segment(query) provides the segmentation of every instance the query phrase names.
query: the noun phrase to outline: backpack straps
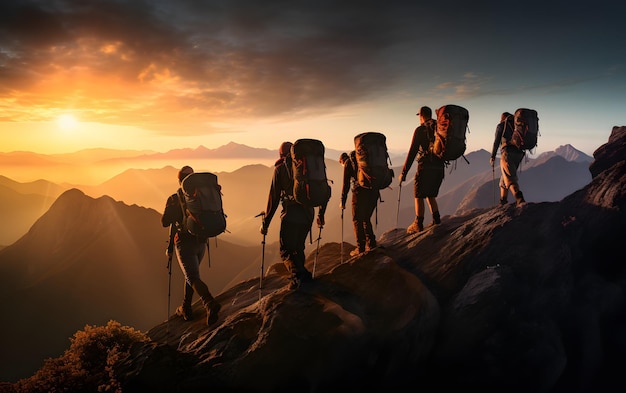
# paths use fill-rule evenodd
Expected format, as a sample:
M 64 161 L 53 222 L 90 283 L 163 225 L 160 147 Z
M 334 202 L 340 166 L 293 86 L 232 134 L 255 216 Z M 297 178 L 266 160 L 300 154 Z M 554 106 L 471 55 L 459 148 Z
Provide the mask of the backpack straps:
M 179 226 L 179 230 L 181 231 L 184 229 L 186 222 L 185 224 L 185 219 L 187 215 L 187 212 L 186 205 L 183 193 L 182 188 L 179 188 L 177 191 L 178 201 L 179 199 L 179 204 L 181 208 L 182 217 L 182 221 Z

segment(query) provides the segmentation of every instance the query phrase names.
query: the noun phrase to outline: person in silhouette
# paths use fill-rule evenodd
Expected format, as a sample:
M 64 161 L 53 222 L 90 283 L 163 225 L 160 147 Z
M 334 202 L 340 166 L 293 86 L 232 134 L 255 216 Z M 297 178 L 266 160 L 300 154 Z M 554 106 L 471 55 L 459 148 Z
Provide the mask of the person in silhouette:
M 406 179 L 406 175 L 410 169 L 412 164 L 416 157 L 418 162 L 414 180 L 414 187 L 415 207 L 416 217 L 414 221 L 407 229 L 407 233 L 416 233 L 420 232 L 424 229 L 425 209 L 425 199 L 428 203 L 433 220 L 432 225 L 436 225 L 442 223 L 436 198 L 444 177 L 444 170 L 445 164 L 444 160 L 430 153 L 429 146 L 434 137 L 434 133 L 436 130 L 436 122 L 432 117 L 432 111 L 430 107 L 422 106 L 417 114 L 420 119 L 420 124 L 414 131 L 410 147 L 403 168 L 399 177 L 400 186 Z
M 500 190 L 500 205 L 506 205 L 508 202 L 508 194 L 510 190 L 516 200 L 516 205 L 519 206 L 525 203 L 523 194 L 519 187 L 517 172 L 520 164 L 526 152 L 513 145 L 510 141 L 514 128 L 514 116 L 508 112 L 501 113 L 501 118 L 496 128 L 494 141 L 490 159 L 490 164 L 493 169 L 496 156 L 499 147 L 501 152 L 500 161 L 501 176 L 499 184 Z
M 344 210 L 349 190 L 352 189 L 352 206 L 353 226 L 356 238 L 357 246 L 354 250 L 350 252 L 350 256 L 355 256 L 375 248 L 377 244 L 371 221 L 371 217 L 380 197 L 380 191 L 377 189 L 372 189 L 361 187 L 357 180 L 357 169 L 356 152 L 353 150 L 349 155 L 345 152 L 341 154 L 339 161 L 343 168 L 343 182 L 341 195 L 340 208 Z
M 207 239 L 199 237 L 190 233 L 185 229 L 183 204 L 181 202 L 183 197 L 180 185 L 183 179 L 194 172 L 190 166 L 183 166 L 178 173 L 179 190 L 167 199 L 166 205 L 161 220 L 163 227 L 174 226 L 176 231 L 173 238 L 178 261 L 185 278 L 184 295 L 182 305 L 177 308 L 176 313 L 187 321 L 193 319 L 192 300 L 194 292 L 198 294 L 206 311 L 206 325 L 211 325 L 217 321 L 221 305 L 214 299 L 205 283 L 200 276 L 200 264 L 207 248 Z
M 312 273 L 305 266 L 305 246 L 306 238 L 312 226 L 314 215 L 314 209 L 298 203 L 293 196 L 293 189 L 294 185 L 291 152 L 292 142 L 283 142 L 279 148 L 279 157 L 274 166 L 274 170 L 263 221 L 260 230 L 262 234 L 266 235 L 272 219 L 279 205 L 282 204 L 280 234 L 280 256 L 286 268 L 290 273 L 289 284 L 289 289 L 298 289 L 302 283 L 312 281 Z M 322 206 L 318 211 L 317 223 L 320 227 L 324 225 L 324 217 L 326 206 Z

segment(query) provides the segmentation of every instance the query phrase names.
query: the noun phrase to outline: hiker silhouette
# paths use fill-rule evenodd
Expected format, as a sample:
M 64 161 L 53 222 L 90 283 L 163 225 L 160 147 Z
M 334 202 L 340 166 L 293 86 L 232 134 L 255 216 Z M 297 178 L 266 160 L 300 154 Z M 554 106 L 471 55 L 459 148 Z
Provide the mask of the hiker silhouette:
M 184 222 L 184 212 L 182 191 L 180 185 L 185 178 L 195 172 L 190 166 L 184 166 L 178 173 L 179 190 L 168 198 L 161 220 L 163 227 L 172 226 L 176 228 L 174 239 L 175 252 L 181 269 L 185 277 L 184 296 L 182 305 L 177 308 L 176 313 L 187 321 L 193 319 L 192 300 L 194 292 L 198 293 L 207 314 L 206 325 L 211 325 L 217 321 L 221 305 L 214 299 L 205 283 L 200 276 L 200 264 L 207 249 L 207 239 L 191 234 L 186 230 Z
M 375 248 L 377 244 L 371 221 L 371 217 L 380 197 L 380 190 L 376 189 L 361 187 L 357 180 L 357 171 L 356 152 L 353 150 L 349 155 L 345 152 L 341 154 L 339 161 L 343 168 L 343 178 L 340 207 L 343 210 L 346 204 L 348 192 L 352 191 L 352 219 L 357 245 L 357 246 L 349 255 L 354 256 Z
M 292 142 L 283 142 L 279 148 L 279 158 L 275 164 L 266 207 L 265 214 L 261 228 L 261 234 L 266 235 L 272 219 L 279 205 L 282 204 L 280 233 L 280 256 L 286 268 L 290 274 L 289 289 L 298 289 L 303 282 L 310 282 L 313 278 L 312 274 L 305 266 L 305 243 L 313 222 L 315 212 L 313 207 L 309 207 L 299 203 L 295 199 L 293 193 L 294 184 L 291 152 Z M 319 209 L 317 224 L 323 226 L 326 206 Z
M 501 118 L 496 128 L 494 141 L 490 159 L 490 164 L 493 169 L 497 152 L 499 148 L 501 153 L 500 160 L 501 177 L 499 182 L 500 194 L 500 205 L 506 205 L 508 202 L 508 194 L 510 190 L 516 200 L 516 205 L 519 206 L 525 203 L 523 194 L 519 187 L 517 173 L 520 163 L 525 155 L 524 151 L 520 149 L 510 142 L 513 132 L 513 115 L 508 112 L 501 113 Z
M 432 109 L 426 106 L 422 106 L 417 114 L 420 119 L 420 124 L 414 131 L 410 147 L 403 168 L 399 177 L 400 184 L 406 180 L 406 176 L 417 156 L 417 168 L 414 180 L 414 187 L 415 207 L 416 217 L 414 221 L 407 229 L 407 233 L 416 233 L 424 230 L 425 208 L 425 199 L 428 203 L 433 220 L 432 225 L 440 224 L 441 220 L 438 206 L 436 198 L 444 177 L 444 173 L 445 161 L 431 153 L 429 147 L 434 138 L 434 130 L 436 130 L 436 122 L 432 117 Z

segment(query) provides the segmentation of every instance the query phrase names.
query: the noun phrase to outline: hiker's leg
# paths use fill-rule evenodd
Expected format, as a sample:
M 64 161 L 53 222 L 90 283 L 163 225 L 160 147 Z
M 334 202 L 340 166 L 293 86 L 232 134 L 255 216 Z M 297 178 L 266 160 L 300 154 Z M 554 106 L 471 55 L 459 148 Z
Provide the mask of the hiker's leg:
M 187 321 L 193 319 L 192 301 L 194 290 L 192 286 L 185 280 L 184 285 L 183 302 L 176 310 L 176 314 L 182 317 Z
M 198 294 L 207 313 L 206 318 L 206 324 L 210 325 L 217 321 L 218 317 L 218 313 L 221 307 L 221 306 L 214 298 L 211 294 L 205 282 L 201 280 L 199 275 L 198 275 L 191 280 L 193 280 L 191 284 L 194 290 Z
M 423 196 L 423 192 L 422 188 L 424 187 L 423 183 L 424 181 L 423 177 L 425 176 L 424 167 L 422 163 L 418 162 L 418 166 L 414 180 L 414 201 L 415 211 L 416 217 L 414 221 L 407 229 L 407 233 L 415 233 L 419 232 L 423 230 L 423 225 L 425 209 L 424 201 Z
M 357 250 L 353 250 L 350 255 L 364 252 L 366 247 L 366 235 L 364 225 L 364 221 L 369 218 L 368 211 L 366 204 L 367 203 L 365 189 L 358 187 L 353 190 L 352 208 L 353 220 L 353 225 L 357 246 Z
M 204 256 L 206 249 L 206 242 L 193 237 L 184 240 L 181 249 L 182 250 L 179 261 L 187 282 L 199 296 L 207 313 L 207 326 L 217 321 L 218 313 L 221 306 L 213 297 L 204 281 L 200 279 L 200 263 Z
M 219 310 L 221 309 L 221 305 L 214 299 L 209 290 L 207 285 L 198 277 L 192 282 L 193 289 L 197 292 L 201 299 L 204 307 L 206 311 L 206 324 L 211 325 L 218 320 L 218 316 Z
M 499 182 L 500 196 L 500 205 L 506 205 L 508 202 L 508 189 L 505 184 L 504 181 L 504 177 L 501 177 L 500 184 Z
M 358 217 L 360 220 L 363 233 L 363 250 L 375 248 L 376 246 L 376 238 L 373 229 L 371 218 L 377 205 L 380 194 L 378 190 L 364 189 L 359 190 L 359 208 Z
M 416 217 L 414 221 L 407 229 L 407 233 L 416 233 L 421 232 L 424 228 L 423 224 L 424 220 L 425 208 L 424 198 L 415 198 L 415 203 Z
M 364 222 L 356 219 L 353 219 L 353 224 L 358 251 L 359 253 L 364 252 L 366 244 L 366 235 L 363 223 Z
M 502 151 L 501 166 L 501 170 L 502 174 L 500 183 L 501 193 L 501 204 L 506 204 L 508 197 L 508 192 L 513 185 L 517 183 L 517 177 L 516 172 L 517 170 L 516 153 L 512 148 L 506 147 Z M 515 192 L 512 193 L 515 195 Z
M 519 185 L 516 183 L 512 183 L 510 187 L 511 192 L 514 196 L 516 200 L 516 205 L 519 206 L 524 203 L 525 203 L 525 200 L 523 194 L 519 188 Z
M 297 269 L 294 260 L 296 256 L 296 242 L 293 237 L 293 233 L 292 224 L 283 220 L 281 221 L 280 236 L 279 235 L 280 243 L 280 256 L 287 271 L 290 273 L 291 277 L 295 277 Z
M 304 251 L 306 238 L 310 229 L 310 225 L 287 222 L 281 220 L 280 239 L 280 254 L 286 269 L 290 273 L 289 278 L 289 286 L 292 290 L 298 288 L 303 277 L 308 276 L 307 271 L 304 266 L 305 258 Z
M 427 200 L 429 207 L 431 213 L 433 218 L 433 223 L 436 225 L 441 223 L 440 215 L 438 205 L 436 198 L 437 197 L 428 197 Z
M 295 233 L 297 245 L 296 249 L 296 253 L 294 261 L 297 269 L 297 274 L 299 279 L 303 282 L 310 281 L 312 278 L 312 274 L 305 266 L 306 257 L 305 250 L 306 244 L 306 240 L 312 227 L 311 228 L 312 223 L 308 223 L 306 224 L 297 224 L 296 227 Z
M 416 198 L 415 201 L 415 205 L 416 217 L 422 217 L 422 219 L 425 215 L 425 205 L 424 198 Z

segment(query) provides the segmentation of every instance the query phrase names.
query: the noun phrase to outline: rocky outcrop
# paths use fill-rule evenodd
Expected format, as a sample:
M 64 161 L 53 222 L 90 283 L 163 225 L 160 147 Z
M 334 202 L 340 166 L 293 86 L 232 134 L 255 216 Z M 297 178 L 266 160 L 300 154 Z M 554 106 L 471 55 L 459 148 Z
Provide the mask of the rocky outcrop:
M 608 142 L 594 153 L 591 183 L 559 202 L 528 203 L 518 209 L 512 205 L 472 210 L 462 215 L 449 217 L 440 224 L 417 234 L 406 234 L 404 228 L 389 231 L 380 236 L 378 249 L 341 263 L 339 243 L 324 244 L 317 255 L 309 255 L 307 262 L 317 279 L 295 291 L 287 290 L 281 264 L 272 265 L 261 283 L 259 278 L 238 284 L 218 297 L 223 306 L 218 323 L 208 329 L 202 317 L 188 323 L 176 317 L 148 331 L 154 342 L 136 348 L 119 372 L 126 392 L 153 391 L 321 392 L 347 388 L 364 391 L 397 391 L 471 389 L 504 392 L 570 392 L 609 391 L 614 386 L 623 386 L 621 374 L 626 366 L 626 272 L 621 243 L 626 225 L 626 153 L 626 127 L 615 127 Z M 193 309 L 200 316 L 200 303 Z

